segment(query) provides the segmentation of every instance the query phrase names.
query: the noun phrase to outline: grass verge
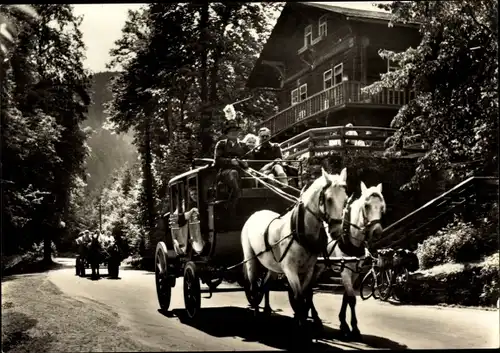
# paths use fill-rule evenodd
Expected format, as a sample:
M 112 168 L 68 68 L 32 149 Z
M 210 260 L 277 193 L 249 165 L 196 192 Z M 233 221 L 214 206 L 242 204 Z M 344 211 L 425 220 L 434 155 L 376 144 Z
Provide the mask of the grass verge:
M 12 276 L 11 280 L 2 282 L 2 352 L 67 352 L 112 351 L 150 351 L 150 347 L 146 347 L 132 340 L 127 329 L 119 325 L 119 316 L 108 308 L 96 303 L 77 300 L 65 295 L 42 274 Z

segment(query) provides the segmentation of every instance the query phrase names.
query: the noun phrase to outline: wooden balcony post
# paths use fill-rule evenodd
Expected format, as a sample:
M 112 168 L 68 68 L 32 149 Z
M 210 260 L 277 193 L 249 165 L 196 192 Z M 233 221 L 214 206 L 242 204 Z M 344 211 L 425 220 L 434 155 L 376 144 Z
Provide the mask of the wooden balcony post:
M 311 131 L 310 130 L 308 135 L 309 137 L 308 151 L 309 149 L 309 157 L 313 157 L 315 154 L 314 147 L 315 149 L 314 133 Z
M 343 103 L 345 104 L 349 102 L 348 89 L 347 84 L 348 86 L 348 81 L 344 80 L 343 81 L 343 85 L 342 83 L 343 89 Z

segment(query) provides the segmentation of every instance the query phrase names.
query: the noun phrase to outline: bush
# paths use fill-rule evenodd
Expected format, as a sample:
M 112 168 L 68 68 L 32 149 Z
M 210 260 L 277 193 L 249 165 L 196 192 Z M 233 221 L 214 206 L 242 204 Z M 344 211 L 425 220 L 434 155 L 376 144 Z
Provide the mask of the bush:
M 461 264 L 451 264 L 439 265 L 411 276 L 411 281 L 402 296 L 408 302 L 424 304 L 433 304 L 444 303 L 449 304 L 494 306 L 500 296 L 498 279 L 500 274 L 499 263 L 499 255 L 497 253 L 487 257 L 481 262 Z
M 38 244 L 33 244 L 32 248 L 32 252 L 34 256 L 39 258 L 43 258 L 44 254 L 44 241 L 42 241 Z M 53 241 L 52 243 L 51 241 L 51 251 L 53 256 L 57 258 L 58 254 L 56 246 Z
M 474 261 L 479 259 L 480 255 L 480 237 L 476 228 L 470 223 L 466 223 L 457 218 L 456 219 L 434 235 L 428 238 L 418 245 L 417 254 L 421 268 L 426 269 L 438 265 L 446 263 Z
M 485 305 L 494 305 L 500 296 L 500 285 L 499 281 L 500 275 L 500 267 L 499 263 L 500 259 L 498 252 L 494 254 L 485 258 L 481 265 L 480 269 L 479 280 L 483 283 L 482 290 L 480 297 L 480 304 Z

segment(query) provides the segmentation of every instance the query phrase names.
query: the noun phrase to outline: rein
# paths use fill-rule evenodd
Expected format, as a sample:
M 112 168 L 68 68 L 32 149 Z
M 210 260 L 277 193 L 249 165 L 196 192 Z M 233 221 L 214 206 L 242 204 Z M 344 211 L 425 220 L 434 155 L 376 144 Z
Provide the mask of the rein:
M 369 228 L 375 224 L 381 223 L 381 219 L 376 219 L 368 222 L 364 207 L 360 206 L 360 211 L 358 211 L 361 215 L 363 219 L 363 225 L 361 226 L 350 221 L 351 210 L 353 203 L 361 199 L 352 201 L 353 195 L 351 195 L 347 201 L 344 209 L 343 216 L 343 230 L 341 236 L 342 241 L 345 243 L 345 236 L 348 236 L 348 239 L 355 239 L 359 241 L 363 241 L 358 237 L 353 236 L 350 227 L 352 227 L 358 230 L 364 234 L 364 238 L 366 238 L 366 233 Z M 331 268 L 332 264 L 330 260 L 331 255 L 335 249 L 338 245 L 339 239 L 331 239 L 327 246 L 328 247 L 331 243 L 335 242 L 330 251 L 326 254 L 325 258 L 326 266 Z M 353 272 L 359 272 L 356 270 L 354 270 L 342 263 L 340 272 L 342 272 L 344 268 L 347 268 Z M 366 245 L 366 241 L 362 242 Z
M 322 189 L 318 201 L 318 211 L 323 206 L 320 216 L 307 205 L 301 199 L 287 193 L 266 182 L 257 176 L 252 174 L 248 170 L 243 169 L 244 172 L 261 182 L 263 185 L 283 198 L 294 203 L 291 207 L 287 208 L 283 214 L 272 220 L 268 225 L 266 230 L 266 234 L 270 225 L 275 219 L 280 219 L 289 212 L 294 209 L 297 209 L 296 218 L 298 218 L 298 210 L 301 205 L 307 211 L 313 215 L 322 227 L 326 237 L 326 232 L 324 229 L 324 223 L 327 223 L 329 226 L 333 224 L 342 224 L 343 219 L 330 219 L 324 209 L 324 200 L 326 191 L 332 184 L 328 178 L 326 184 Z M 275 243 L 273 245 L 267 244 L 266 248 L 248 259 L 226 268 L 226 270 L 230 270 L 242 265 L 258 257 L 264 253 L 271 251 L 273 255 L 274 260 L 279 263 L 284 259 L 290 248 L 298 230 L 292 230 L 292 232 L 285 236 Z M 279 260 L 277 260 L 272 249 L 286 239 L 291 237 L 293 237 L 282 254 Z M 250 168 L 247 169 L 258 174 L 262 174 Z M 291 216 L 293 219 L 293 210 Z M 265 237 L 267 243 L 267 234 Z M 324 250 L 326 254 L 326 246 Z M 322 228 L 320 227 L 320 233 Z

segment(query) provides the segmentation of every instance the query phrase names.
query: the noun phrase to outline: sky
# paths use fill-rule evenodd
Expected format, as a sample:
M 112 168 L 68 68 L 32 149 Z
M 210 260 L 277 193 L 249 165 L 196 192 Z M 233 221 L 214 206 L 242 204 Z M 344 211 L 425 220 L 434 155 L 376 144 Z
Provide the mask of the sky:
M 81 30 L 83 34 L 83 40 L 87 48 L 86 54 L 85 67 L 95 73 L 98 72 L 107 71 L 105 66 L 111 59 L 109 53 L 110 49 L 114 46 L 114 42 L 121 37 L 121 31 L 127 18 L 128 10 L 136 10 L 145 4 L 136 3 L 132 4 L 74 4 L 75 14 L 79 16 L 83 15 L 83 21 L 81 26 Z M 380 11 L 372 5 L 375 1 L 354 1 L 352 2 L 325 2 L 333 5 L 351 8 Z

